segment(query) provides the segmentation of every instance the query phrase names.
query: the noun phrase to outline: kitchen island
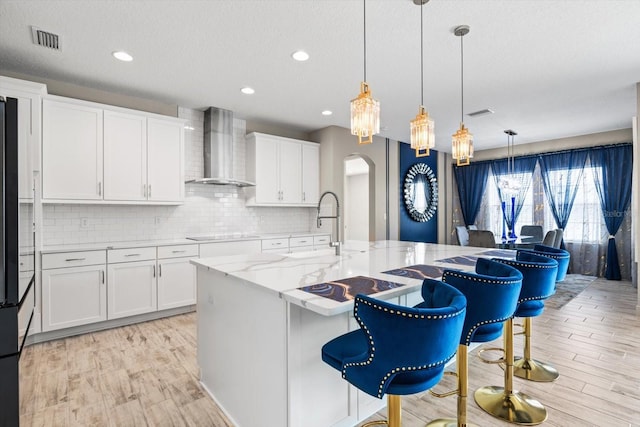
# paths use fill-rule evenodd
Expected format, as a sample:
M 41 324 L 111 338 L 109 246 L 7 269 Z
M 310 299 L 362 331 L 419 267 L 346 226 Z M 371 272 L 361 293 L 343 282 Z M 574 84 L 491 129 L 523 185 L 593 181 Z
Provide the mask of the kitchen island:
M 353 293 L 363 292 L 401 305 L 414 305 L 421 300 L 420 293 L 423 277 L 440 277 L 443 268 L 472 269 L 478 256 L 509 255 L 510 251 L 497 251 L 478 248 L 395 241 L 347 242 L 338 257 L 332 249 L 282 255 L 264 253 L 193 260 L 197 268 L 198 357 L 201 384 L 238 427 L 276 426 L 303 427 L 354 426 L 385 406 L 385 401 L 368 396 L 348 384 L 340 374 L 321 361 L 321 348 L 328 340 L 359 327 L 352 314 Z

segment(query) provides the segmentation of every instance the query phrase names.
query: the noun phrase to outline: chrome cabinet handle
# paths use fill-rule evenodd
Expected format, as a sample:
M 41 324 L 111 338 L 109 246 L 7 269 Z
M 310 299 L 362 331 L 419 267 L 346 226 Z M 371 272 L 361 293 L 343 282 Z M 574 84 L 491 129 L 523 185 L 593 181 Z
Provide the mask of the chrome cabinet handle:
M 101 283 L 104 284 L 105 282 L 105 274 L 104 270 L 101 270 Z
M 143 184 L 143 197 L 145 197 L 146 199 L 147 195 L 147 185 L 145 184 Z
M 186 250 L 172 250 L 172 253 L 182 253 L 186 252 Z
M 303 192 L 302 196 L 302 200 L 305 201 L 306 201 L 306 192 Z
M 70 259 L 65 259 L 66 262 L 78 261 L 82 261 L 86 259 L 87 258 L 68 258 Z
M 153 265 L 153 276 L 155 279 L 156 275 L 156 267 L 157 266 Z
M 125 257 L 130 257 L 139 256 L 142 254 L 136 253 L 132 254 L 126 254 Z
M 148 197 L 151 198 L 152 196 L 152 189 L 151 185 L 148 185 Z
M 158 265 L 159 273 L 159 277 L 163 276 L 162 275 L 162 273 L 161 264 Z
M 101 196 L 102 196 L 102 183 L 100 182 L 98 182 L 98 195 Z

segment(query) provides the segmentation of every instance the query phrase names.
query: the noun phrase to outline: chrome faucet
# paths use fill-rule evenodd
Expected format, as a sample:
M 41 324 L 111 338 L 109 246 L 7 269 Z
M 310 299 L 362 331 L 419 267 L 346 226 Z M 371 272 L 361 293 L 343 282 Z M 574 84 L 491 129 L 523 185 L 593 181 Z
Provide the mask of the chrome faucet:
M 335 236 L 336 240 L 330 242 L 330 247 L 335 247 L 336 251 L 336 256 L 341 254 L 340 227 L 340 207 L 338 198 L 335 193 L 330 191 L 325 191 L 321 196 L 318 203 L 317 210 L 317 226 L 319 229 L 322 225 L 322 219 L 336 219 L 336 232 Z M 321 205 L 323 198 L 327 195 L 331 195 L 335 198 L 336 204 L 336 216 L 321 216 L 320 213 Z

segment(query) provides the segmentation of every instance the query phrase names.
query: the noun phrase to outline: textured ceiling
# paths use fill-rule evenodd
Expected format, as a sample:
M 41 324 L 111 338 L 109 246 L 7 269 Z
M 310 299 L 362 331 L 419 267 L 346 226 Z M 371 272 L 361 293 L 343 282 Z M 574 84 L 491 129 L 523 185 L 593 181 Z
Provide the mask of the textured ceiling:
M 166 1 L 111 0 L 71 1 L 1 0 L 0 5 L 0 70 L 38 76 L 193 108 L 213 106 L 234 110 L 237 117 L 282 125 L 306 132 L 332 125 L 349 127 L 349 101 L 357 95 L 363 72 L 363 9 L 361 0 L 252 0 Z M 436 149 L 450 151 L 450 137 L 460 122 L 460 40 L 451 33 L 457 25 L 468 24 L 472 31 L 464 38 L 465 92 L 464 113 L 491 107 L 495 115 L 463 119 L 475 137 L 476 150 L 506 145 L 503 129 L 517 130 L 516 144 L 631 127 L 630 118 L 636 114 L 636 82 L 640 80 L 640 0 L 432 0 L 424 6 L 425 32 L 424 104 L 436 122 Z M 381 105 L 382 136 L 408 141 L 410 120 L 416 115 L 420 101 L 420 8 L 410 0 L 368 0 L 367 5 L 367 81 Z M 33 45 L 30 30 L 31 25 L 62 35 L 62 51 L 58 52 Z M 298 48 L 308 51 L 312 59 L 303 63 L 294 62 L 289 55 Z M 110 52 L 123 49 L 136 58 L 130 63 L 115 61 Z M 251 85 L 257 92 L 252 96 L 241 95 L 239 88 Z M 327 108 L 335 113 L 327 118 L 319 113 Z

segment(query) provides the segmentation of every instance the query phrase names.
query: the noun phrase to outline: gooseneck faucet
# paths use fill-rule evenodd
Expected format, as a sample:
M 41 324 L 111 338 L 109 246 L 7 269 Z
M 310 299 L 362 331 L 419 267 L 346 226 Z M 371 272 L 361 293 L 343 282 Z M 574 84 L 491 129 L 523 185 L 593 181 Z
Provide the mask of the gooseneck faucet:
M 335 219 L 336 226 L 335 241 L 330 241 L 330 247 L 335 247 L 336 251 L 336 256 L 341 254 L 340 227 L 340 207 L 338 198 L 335 193 L 330 191 L 325 191 L 321 196 L 318 203 L 317 210 L 317 226 L 319 229 L 322 225 L 322 219 Z M 322 201 L 326 195 L 331 195 L 335 198 L 336 206 L 336 212 L 335 216 L 321 216 L 320 212 Z

